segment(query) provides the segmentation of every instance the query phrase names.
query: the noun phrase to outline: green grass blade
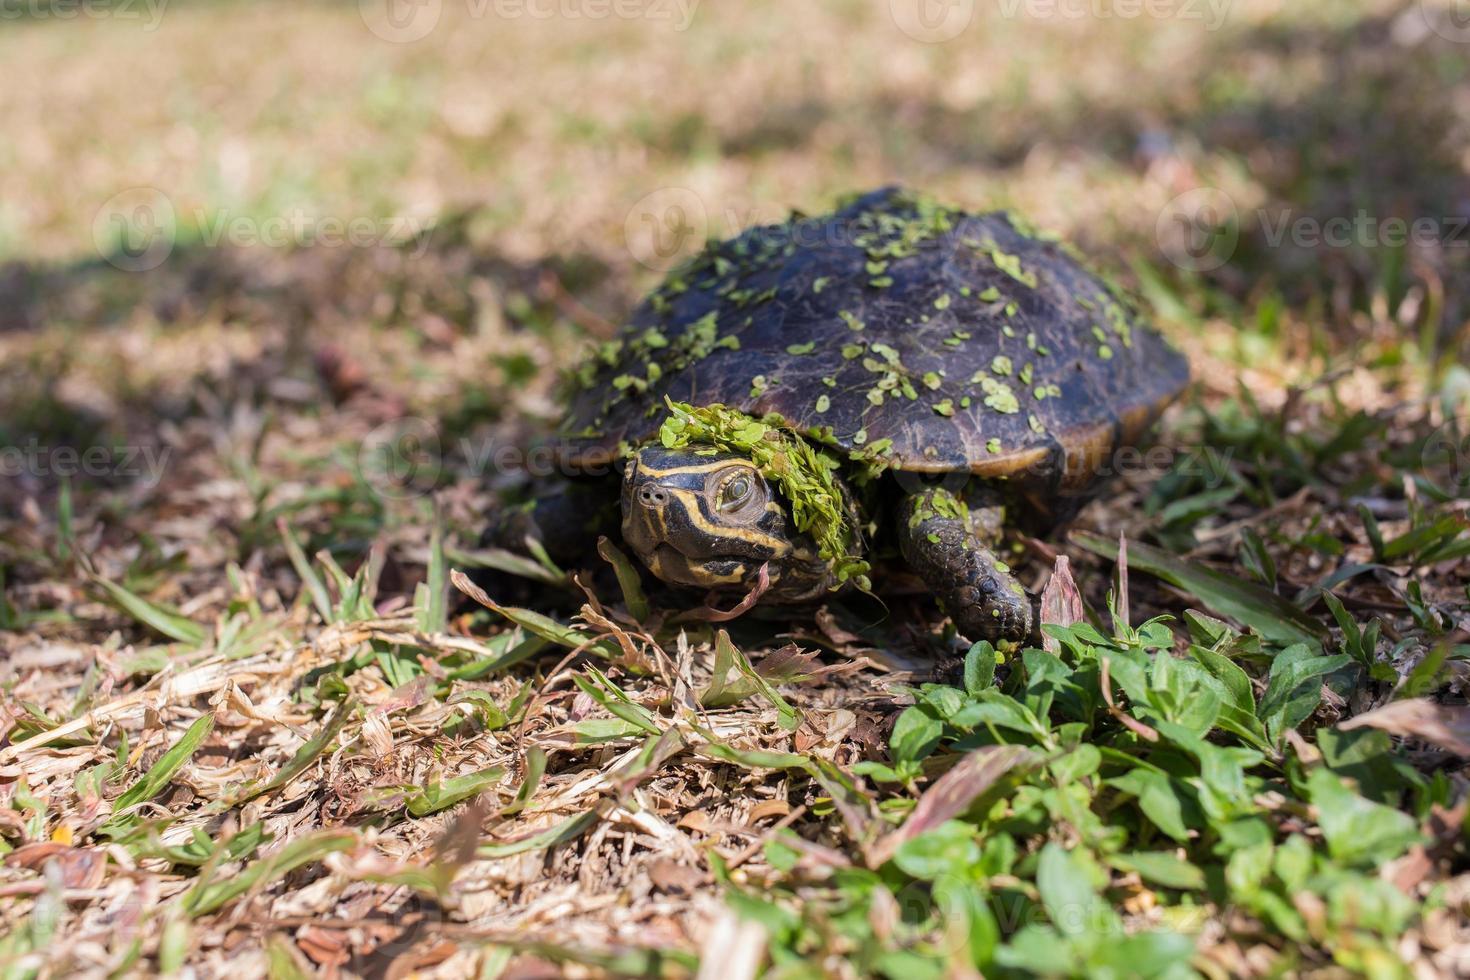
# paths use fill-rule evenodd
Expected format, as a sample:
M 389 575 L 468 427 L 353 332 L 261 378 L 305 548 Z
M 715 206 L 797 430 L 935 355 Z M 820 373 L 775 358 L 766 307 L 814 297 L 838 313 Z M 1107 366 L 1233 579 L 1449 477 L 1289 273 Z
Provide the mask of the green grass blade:
M 589 665 L 588 670 L 595 680 L 589 680 L 579 675 L 573 677 L 573 681 L 581 690 L 611 713 L 651 735 L 660 735 L 663 731 L 656 717 L 630 698 L 597 669 Z
M 159 794 L 177 772 L 192 756 L 204 739 L 213 731 L 215 719 L 211 712 L 198 718 L 174 745 L 162 755 L 145 774 L 114 801 L 113 814 L 104 826 L 104 831 L 114 832 L 131 824 L 134 819 L 131 809 Z
M 183 901 L 184 910 L 195 916 L 215 911 L 256 888 L 270 884 L 300 867 L 322 859 L 331 853 L 347 850 L 359 844 L 359 835 L 354 831 L 328 830 L 308 835 L 291 842 L 276 852 L 260 859 L 232 877 L 218 881 L 210 877 L 202 878 L 186 895 Z
M 470 550 L 449 548 L 445 550 L 446 559 L 458 565 L 471 568 L 488 568 L 508 574 L 552 585 L 567 585 L 566 575 L 547 568 L 533 559 L 503 549 L 489 548 Z
M 480 859 L 497 859 L 531 851 L 542 850 L 575 839 L 595 824 L 599 818 L 599 812 L 595 809 L 583 812 L 537 834 L 518 840 L 503 843 L 481 845 L 475 852 Z
M 1325 627 L 1285 599 L 1254 583 L 1199 566 L 1154 547 L 1130 541 L 1129 548 L 1130 569 L 1147 572 L 1192 595 L 1213 612 L 1233 618 L 1254 629 L 1267 639 L 1284 644 L 1306 642 L 1320 646 L 1326 635 Z M 1071 539 L 1088 550 L 1108 558 L 1117 558 L 1117 542 L 1086 532 L 1075 532 Z
M 103 589 L 111 603 L 142 624 L 171 639 L 194 646 L 203 646 L 210 634 L 207 629 L 175 611 L 167 609 L 144 599 L 120 585 L 99 576 L 93 576 L 92 580 Z
M 277 527 L 286 548 L 290 561 L 309 593 L 313 604 L 325 624 L 334 621 L 332 602 L 325 584 L 312 566 L 300 544 L 296 539 L 283 519 L 277 519 Z
M 284 767 L 266 783 L 257 789 L 250 790 L 235 802 L 239 804 L 282 788 L 311 765 L 335 740 L 356 710 L 357 704 L 355 699 L 349 698 L 340 704 L 317 734 L 300 747 Z
M 523 811 L 532 799 L 545 771 L 548 759 L 546 754 L 542 749 L 533 746 L 527 752 L 525 762 L 525 770 L 522 782 L 513 800 L 501 812 L 501 816 L 509 816 Z
M 441 632 L 447 627 L 447 572 L 443 538 L 443 523 L 436 518 L 431 534 L 426 582 L 421 585 L 421 598 L 417 606 L 418 627 L 425 632 Z
M 604 639 L 593 642 L 594 638 L 578 630 L 560 623 L 550 617 L 532 610 L 515 607 L 504 607 L 495 602 L 458 569 L 450 572 L 451 581 L 462 592 L 531 633 L 557 644 L 573 649 L 583 648 L 588 652 L 607 658 L 614 658 L 621 655 L 621 650 L 613 641 Z
M 415 787 L 405 802 L 409 813 L 415 817 L 424 817 L 448 808 L 479 793 L 485 789 L 499 782 L 505 774 L 504 767 L 494 766 L 479 771 L 432 783 L 422 788 Z
M 598 552 L 613 568 L 624 598 L 625 605 L 630 615 L 639 623 L 646 621 L 650 614 L 650 607 L 642 586 L 641 578 L 636 568 L 626 555 L 611 542 L 607 537 L 603 535 L 598 542 Z

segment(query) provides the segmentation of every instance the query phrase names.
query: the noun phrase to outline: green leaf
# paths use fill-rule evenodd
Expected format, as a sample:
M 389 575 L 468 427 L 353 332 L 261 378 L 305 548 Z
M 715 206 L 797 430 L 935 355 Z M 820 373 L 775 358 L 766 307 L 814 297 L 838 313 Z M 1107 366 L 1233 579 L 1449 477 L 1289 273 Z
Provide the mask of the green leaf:
M 906 708 L 899 716 L 890 737 L 890 753 L 895 762 L 919 761 L 933 751 L 943 734 L 943 724 L 923 707 L 916 705 Z
M 266 967 L 269 980 L 311 980 L 315 972 L 304 964 L 293 940 L 284 933 L 276 932 L 271 934 L 266 947 L 267 962 Z
M 57 547 L 56 554 L 60 563 L 70 562 L 75 551 L 74 508 L 70 476 L 64 476 L 59 487 L 57 505 Z
M 416 591 L 416 613 L 419 630 L 429 633 L 443 632 L 447 625 L 447 584 L 442 522 L 436 516 L 430 536 L 429 557 L 426 580 Z
M 1225 870 L 1225 881 L 1232 897 L 1249 901 L 1261 894 L 1267 883 L 1272 868 L 1273 850 L 1272 842 L 1268 839 L 1252 845 L 1236 848 L 1229 856 Z
M 1406 762 L 1396 759 L 1392 740 L 1386 731 L 1363 728 L 1347 730 L 1338 727 L 1319 729 L 1315 734 L 1316 746 L 1322 753 L 1325 764 L 1340 776 L 1354 780 L 1361 794 L 1378 802 L 1397 807 L 1403 792 L 1423 783 L 1423 777 Z
M 567 583 L 567 576 L 554 566 L 549 567 L 532 558 L 499 548 L 483 548 L 472 550 L 447 548 L 445 552 L 446 559 L 456 565 L 471 568 L 487 568 L 550 585 L 561 586 Z
M 1090 933 L 1116 934 L 1121 929 L 1112 910 L 1096 893 L 1089 865 L 1081 852 L 1067 850 L 1055 842 L 1050 842 L 1041 850 L 1036 873 L 1036 884 L 1051 921 L 1058 931 L 1067 936 L 1080 936 Z
M 1426 559 L 1441 560 L 1445 557 L 1460 557 L 1460 549 L 1455 549 L 1453 553 L 1447 553 L 1446 546 L 1459 537 L 1466 527 L 1463 519 L 1453 515 L 1445 515 L 1430 522 L 1412 528 L 1383 546 L 1381 556 L 1384 561 L 1391 562 L 1400 559 L 1415 557 L 1417 565 Z
M 973 826 L 957 820 L 950 820 L 902 843 L 894 853 L 893 861 L 905 873 L 922 880 L 932 881 L 950 874 L 961 874 L 963 870 L 979 861 L 981 852 L 976 840 Z
M 646 734 L 646 729 L 641 725 L 619 718 L 588 718 L 573 724 L 577 744 L 582 745 L 598 744 Z
M 1098 770 L 1101 760 L 1101 754 L 1097 746 L 1087 743 L 1082 743 L 1072 750 L 1052 760 L 1050 768 L 1058 785 L 1076 782 L 1092 775 Z
M 1219 681 L 1227 694 L 1227 704 L 1253 717 L 1256 709 L 1253 686 L 1249 676 L 1234 661 L 1216 652 L 1197 645 L 1191 645 L 1188 651 L 1189 655 Z
M 1166 774 L 1155 770 L 1140 767 L 1118 777 L 1108 780 L 1108 784 L 1134 796 L 1144 814 L 1158 829 L 1171 838 L 1182 843 L 1189 840 L 1189 829 L 1185 820 L 1186 806 L 1185 790 Z
M 1291 834 L 1283 844 L 1275 849 L 1272 865 L 1274 872 L 1288 893 L 1294 893 L 1304 888 L 1313 866 L 1313 846 L 1303 834 Z
M 1261 700 L 1258 712 L 1272 738 L 1279 741 L 1287 730 L 1295 728 L 1307 719 L 1317 707 L 1321 699 L 1321 677 L 1348 664 L 1351 660 L 1347 655 L 1313 656 L 1311 647 L 1305 644 L 1296 644 L 1280 652 L 1272 662 L 1267 689 Z
M 1108 863 L 1119 871 L 1136 873 L 1146 880 L 1164 887 L 1182 890 L 1197 890 L 1205 888 L 1206 880 L 1203 872 L 1195 865 L 1172 852 L 1157 851 L 1110 855 L 1107 859 Z
M 979 641 L 971 646 L 966 655 L 964 667 L 964 682 L 966 690 L 973 695 L 979 695 L 983 691 L 993 687 L 997 664 L 996 651 L 988 641 Z
M 1089 961 L 1089 972 L 1102 976 L 1150 978 L 1158 977 L 1191 976 L 1194 972 L 1187 969 L 1196 949 L 1195 941 L 1189 936 L 1165 930 L 1158 930 L 1129 935 L 1101 943 Z
M 1253 529 L 1247 527 L 1242 530 L 1242 543 L 1241 554 L 1242 564 L 1260 581 L 1269 589 L 1275 590 L 1277 579 L 1277 571 L 1274 560 L 1262 539 Z
M 709 685 L 700 696 L 701 705 L 712 708 L 722 707 L 737 703 L 742 698 L 735 685 L 730 682 L 729 676 L 735 669 L 736 650 L 726 630 L 718 630 L 715 640 L 715 657 Z
M 487 731 L 499 730 L 507 726 L 509 720 L 506 714 L 489 691 L 481 689 L 469 689 L 457 692 L 445 702 L 450 705 L 468 703 L 473 705 L 481 723 Z
M 452 671 L 448 675 L 448 680 L 476 680 L 520 663 L 540 653 L 548 647 L 550 641 L 540 636 L 532 635 L 495 656 L 476 660 Z M 522 634 L 513 632 L 501 635 L 508 640 Z
M 1291 603 L 1259 585 L 1200 566 L 1152 546 L 1129 542 L 1129 569 L 1147 572 L 1194 596 L 1216 613 L 1229 616 L 1254 629 L 1267 639 L 1284 644 L 1303 642 L 1319 645 L 1326 634 L 1322 625 Z M 1075 532 L 1071 538 L 1085 548 L 1105 557 L 1117 558 L 1117 543 L 1101 536 L 1085 532 Z
M 1050 737 L 1048 727 L 1035 717 L 1026 706 L 993 688 L 980 696 L 979 700 L 967 704 L 948 721 L 956 727 L 971 730 L 982 724 L 1004 728 L 1024 733 L 1044 744 L 1048 743 Z
M 763 750 L 747 750 L 735 748 L 723 741 L 713 732 L 696 725 L 690 725 L 705 740 L 705 744 L 697 745 L 697 751 L 703 755 L 751 769 L 811 769 L 812 761 L 804 755 Z
M 1252 683 L 1249 676 L 1234 661 L 1216 652 L 1197 645 L 1190 645 L 1189 655 L 1213 676 L 1224 696 L 1215 725 L 1238 736 L 1254 747 L 1263 751 L 1272 751 L 1273 747 L 1265 728 L 1257 716 Z
M 161 975 L 179 975 L 182 971 L 188 954 L 193 946 L 191 925 L 187 919 L 176 914 L 175 910 L 171 909 L 164 915 L 158 943 L 158 970 Z
M 1374 556 L 1377 561 L 1384 562 L 1384 543 L 1381 531 L 1377 522 L 1376 518 L 1365 504 L 1359 503 L 1357 509 Z
M 776 709 L 778 725 L 788 731 L 795 731 L 801 725 L 801 714 L 775 690 L 765 677 L 756 671 L 746 655 L 732 644 L 730 647 L 736 668 Z
M 621 648 L 611 639 L 598 639 L 579 630 L 564 625 L 541 613 L 516 607 L 504 607 L 495 602 L 462 572 L 456 569 L 450 572 L 451 581 L 461 592 L 531 633 L 553 643 L 573 649 L 579 649 L 610 659 L 621 657 Z
M 1317 818 L 1333 859 L 1352 865 L 1376 867 L 1397 857 L 1412 844 L 1421 840 L 1416 822 L 1410 814 L 1373 802 L 1347 788 L 1341 779 L 1325 767 L 1319 767 L 1310 774 L 1307 784 L 1308 795 L 1317 811 Z
M 1441 641 L 1434 646 L 1420 659 L 1403 679 L 1394 693 L 1394 700 L 1429 696 L 1451 678 L 1441 674 L 1450 652 L 1450 647 L 1447 641 Z M 1379 626 L 1376 620 L 1372 626 Z
M 617 717 L 637 727 L 646 734 L 660 735 L 664 730 L 656 717 L 633 700 L 595 667 L 589 665 L 587 669 L 593 680 L 575 674 L 572 679 L 582 691 Z
M 1081 975 L 1082 970 L 1072 946 L 1054 929 L 1037 925 L 1027 925 L 1017 932 L 1008 943 L 996 950 L 996 964 L 1036 976 L 1052 977 Z

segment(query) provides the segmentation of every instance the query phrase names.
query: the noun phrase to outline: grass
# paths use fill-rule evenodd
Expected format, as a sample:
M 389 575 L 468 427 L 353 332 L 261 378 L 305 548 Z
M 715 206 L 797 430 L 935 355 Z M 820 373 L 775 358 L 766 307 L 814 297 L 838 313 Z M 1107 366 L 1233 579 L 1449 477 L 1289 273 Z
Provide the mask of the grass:
M 1415 26 L 1419 5 L 1364 1 L 1321 9 L 1237 2 L 1217 31 L 1186 19 L 978 18 L 950 44 L 912 42 L 877 4 L 699 5 L 686 31 L 656 20 L 493 19 L 452 3 L 424 41 L 389 45 L 364 28 L 356 5 L 171 3 L 154 32 L 118 19 L 26 20 L 0 35 L 8 141 L 0 149 L 0 465 L 0 977 L 174 973 L 686 974 L 723 965 L 733 975 L 1449 975 L 1469 958 L 1464 687 L 1470 644 L 1470 517 L 1465 506 L 1467 254 L 1453 234 L 1470 141 L 1464 45 Z M 1197 383 L 1161 426 L 1159 451 L 1126 468 L 1069 530 L 1016 544 L 1012 568 L 1056 599 L 1045 652 L 966 647 L 923 597 L 891 595 L 883 618 L 859 601 L 836 601 L 812 616 L 705 624 L 606 546 L 599 568 L 561 570 L 478 547 L 480 529 L 523 478 L 513 462 L 557 421 L 557 373 L 616 324 L 659 275 L 658 231 L 680 246 L 895 179 L 969 206 L 1010 205 L 1075 240 L 1127 285 L 1191 358 Z M 174 249 L 154 270 L 125 272 L 93 220 L 111 197 L 139 184 L 162 190 L 174 211 Z M 1239 240 L 1223 265 L 1192 272 L 1158 229 L 1172 198 L 1204 185 L 1229 195 Z M 1373 233 L 1336 247 L 1273 234 L 1356 213 L 1438 220 L 1439 237 L 1399 247 Z M 296 216 L 316 233 L 331 219 L 374 218 L 354 244 L 250 245 L 269 218 Z M 455 571 L 487 565 L 529 573 L 484 591 Z M 680 238 L 670 202 L 697 232 Z

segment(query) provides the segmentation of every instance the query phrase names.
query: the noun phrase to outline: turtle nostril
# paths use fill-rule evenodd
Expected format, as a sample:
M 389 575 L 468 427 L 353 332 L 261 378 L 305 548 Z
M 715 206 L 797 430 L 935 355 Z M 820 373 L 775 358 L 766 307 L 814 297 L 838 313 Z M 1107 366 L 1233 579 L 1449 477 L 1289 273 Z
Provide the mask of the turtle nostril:
M 637 490 L 637 498 L 642 505 L 651 508 L 660 508 L 668 502 L 668 493 L 660 487 L 645 485 Z

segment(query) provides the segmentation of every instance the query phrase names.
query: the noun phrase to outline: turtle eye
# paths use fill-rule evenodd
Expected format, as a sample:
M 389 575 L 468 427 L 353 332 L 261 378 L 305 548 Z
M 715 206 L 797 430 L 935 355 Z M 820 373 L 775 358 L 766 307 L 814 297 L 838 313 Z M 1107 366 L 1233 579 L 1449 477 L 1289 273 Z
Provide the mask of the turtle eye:
M 749 475 L 741 473 L 736 475 L 725 482 L 720 489 L 718 506 L 723 510 L 730 510 L 738 508 L 749 498 L 754 488 L 754 482 Z

